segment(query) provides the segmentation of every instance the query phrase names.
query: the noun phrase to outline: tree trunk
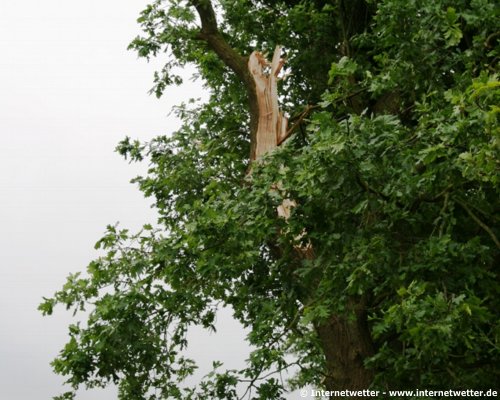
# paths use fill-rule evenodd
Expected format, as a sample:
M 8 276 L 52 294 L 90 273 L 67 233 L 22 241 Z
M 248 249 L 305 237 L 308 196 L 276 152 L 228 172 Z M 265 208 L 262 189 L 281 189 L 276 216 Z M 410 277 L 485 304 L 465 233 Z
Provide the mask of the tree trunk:
M 283 64 L 280 58 L 281 48 L 277 46 L 271 63 L 267 62 L 261 53 L 253 52 L 248 59 L 237 53 L 226 41 L 218 29 L 215 13 L 210 0 L 189 0 L 198 12 L 202 26 L 197 38 L 203 40 L 244 83 L 248 95 L 250 118 L 250 140 L 251 144 L 250 163 L 261 158 L 265 154 L 271 152 L 287 138 L 287 120 L 280 111 L 278 105 L 277 78 Z M 326 376 L 325 385 L 328 390 L 360 390 L 367 389 L 372 382 L 373 374 L 364 367 L 364 360 L 373 354 L 371 338 L 366 319 L 366 313 L 363 301 L 350 300 L 346 315 L 330 317 L 326 322 L 316 325 L 315 328 L 326 358 Z M 344 28 L 345 45 L 348 47 L 349 27 L 355 29 L 352 25 L 353 20 L 359 22 L 369 17 L 367 10 L 346 8 L 342 2 L 342 12 L 350 15 L 342 15 L 342 20 L 347 22 Z M 288 219 L 292 208 L 296 206 L 294 199 L 286 199 L 278 208 L 277 212 L 280 217 Z M 297 247 L 298 257 L 314 259 L 314 250 L 309 242 L 306 246 Z M 365 6 L 364 0 L 356 0 L 360 4 Z M 278 186 L 269 190 L 279 190 Z M 345 12 L 351 10 L 350 14 Z
M 325 382 L 326 390 L 359 390 L 368 389 L 373 380 L 373 373 L 364 367 L 364 360 L 373 354 L 373 346 L 367 322 L 366 312 L 362 301 L 357 302 L 352 298 L 348 304 L 347 314 L 342 316 L 332 316 L 325 322 L 315 326 L 326 360 L 327 375 Z
M 327 322 L 320 324 L 315 327 L 326 358 L 327 376 L 325 383 L 328 390 L 361 390 L 366 389 L 371 385 L 373 374 L 364 367 L 364 360 L 373 353 L 371 338 L 367 324 L 365 308 L 362 301 L 350 299 L 345 316 L 331 316 Z M 249 70 L 255 82 L 259 113 L 255 156 L 256 160 L 275 149 L 286 135 L 287 121 L 279 109 L 276 80 L 282 65 L 280 58 L 281 47 L 277 46 L 271 63 L 267 62 L 260 52 L 253 52 L 249 59 Z M 297 205 L 293 199 L 285 199 L 277 210 L 279 216 L 286 219 L 290 217 L 291 209 Z M 313 246 L 309 243 L 296 249 L 300 258 L 314 259 L 314 251 Z M 269 68 L 269 72 L 264 72 L 265 67 Z

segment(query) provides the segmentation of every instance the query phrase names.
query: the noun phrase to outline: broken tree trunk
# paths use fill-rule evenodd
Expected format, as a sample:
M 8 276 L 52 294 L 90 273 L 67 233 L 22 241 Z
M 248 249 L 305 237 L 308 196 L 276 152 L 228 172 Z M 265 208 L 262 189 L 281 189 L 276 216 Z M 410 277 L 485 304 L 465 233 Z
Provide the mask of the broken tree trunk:
M 285 118 L 279 108 L 278 101 L 277 80 L 284 62 L 280 57 L 281 51 L 281 46 L 276 46 L 271 63 L 268 62 L 260 52 L 254 51 L 249 58 L 248 67 L 255 84 L 255 88 L 259 113 L 256 140 L 255 153 L 252 158 L 257 161 L 265 154 L 275 149 L 286 135 L 287 125 L 287 118 Z
M 259 159 L 279 146 L 294 129 L 287 130 L 287 120 L 279 109 L 277 87 L 278 75 L 283 65 L 280 55 L 281 49 L 279 45 L 275 50 L 271 63 L 267 62 L 261 53 L 253 52 L 248 60 L 231 47 L 219 30 L 214 9 L 210 0 L 189 0 L 190 4 L 195 7 L 200 18 L 201 28 L 196 38 L 205 41 L 210 49 L 240 78 L 247 92 L 250 118 L 250 139 L 251 145 L 250 158 L 251 162 Z M 326 360 L 327 367 L 325 385 L 328 390 L 356 388 L 364 389 L 368 387 L 372 380 L 372 374 L 363 366 L 363 361 L 372 354 L 370 332 L 366 323 L 366 307 L 352 298 L 346 308 L 355 314 L 354 320 L 346 316 L 331 316 L 326 322 L 315 326 Z M 288 219 L 291 211 L 296 205 L 293 199 L 285 199 L 276 212 L 283 218 Z M 297 247 L 298 257 L 314 259 L 313 247 L 309 244 Z M 310 287 L 311 294 L 316 288 Z M 281 190 L 277 187 L 270 190 Z
M 250 55 L 248 63 L 248 68 L 255 84 L 255 90 L 258 107 L 258 123 L 256 135 L 255 152 L 252 157 L 252 161 L 261 159 L 267 153 L 269 153 L 279 146 L 286 136 L 288 120 L 279 109 L 277 84 L 278 76 L 285 61 L 280 58 L 281 52 L 281 46 L 276 46 L 271 63 L 266 60 L 262 53 L 255 51 Z M 277 210 L 279 216 L 288 220 L 291 209 L 297 204 L 292 200 L 286 198 Z M 279 183 L 271 190 L 280 190 Z
M 320 324 L 316 324 L 315 328 L 324 351 L 328 373 L 325 382 L 327 388 L 332 390 L 345 389 L 365 389 L 369 387 L 373 378 L 373 374 L 364 367 L 364 360 L 373 354 L 370 332 L 367 325 L 365 307 L 361 306 L 362 302 L 357 303 L 350 299 L 347 309 L 353 316 L 341 316 L 333 315 L 326 321 Z M 254 51 L 249 58 L 248 66 L 255 83 L 255 90 L 258 107 L 258 125 L 255 137 L 256 143 L 252 161 L 261 159 L 265 154 L 271 152 L 281 144 L 287 137 L 287 119 L 279 109 L 278 100 L 277 83 L 278 75 L 284 63 L 280 58 L 281 47 L 277 46 L 270 64 L 260 52 Z M 289 219 L 292 209 L 298 204 L 292 199 L 285 198 L 277 210 L 278 215 L 285 219 Z M 314 250 L 312 244 L 308 243 L 294 248 L 300 258 L 314 259 Z M 271 190 L 282 190 L 279 183 L 272 186 Z M 301 239 L 307 233 L 304 231 L 297 239 Z

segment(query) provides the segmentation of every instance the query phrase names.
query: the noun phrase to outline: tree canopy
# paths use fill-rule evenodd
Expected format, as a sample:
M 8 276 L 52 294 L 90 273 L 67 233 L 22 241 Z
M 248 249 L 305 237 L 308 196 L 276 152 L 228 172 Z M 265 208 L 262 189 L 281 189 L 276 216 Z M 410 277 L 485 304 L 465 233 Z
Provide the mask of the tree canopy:
M 184 123 L 181 129 L 144 144 L 126 137 L 116 150 L 130 161 L 150 163 L 147 175 L 134 179 L 143 193 L 153 199 L 160 218 L 155 226 L 147 225 L 136 234 L 112 225 L 96 246 L 106 254 L 90 263 L 85 274 L 71 274 L 62 289 L 39 305 L 43 314 L 51 314 L 56 303 L 76 311 L 89 310 L 87 321 L 69 326 L 69 341 L 52 364 L 56 373 L 66 376 L 73 389 L 118 384 L 119 399 L 282 399 L 289 388 L 308 386 L 330 389 L 380 388 L 479 389 L 492 388 L 500 376 L 500 304 L 498 270 L 500 263 L 500 148 L 498 63 L 500 55 L 499 6 L 494 0 L 231 0 L 154 0 L 137 19 L 144 33 L 129 45 L 142 57 L 160 57 L 166 64 L 155 75 L 153 93 L 166 96 L 170 85 L 183 84 L 179 72 L 187 63 L 197 66 L 197 75 L 211 95 L 208 102 L 183 104 L 174 110 Z M 243 370 L 226 370 L 219 363 L 196 388 L 182 383 L 196 369 L 196 362 L 185 357 L 187 329 L 195 324 L 213 330 L 216 312 L 226 306 L 249 332 L 247 338 L 252 350 Z M 254 162 L 258 113 L 255 90 L 246 65 L 253 50 L 271 53 L 277 45 L 283 45 L 284 78 L 279 81 L 279 105 L 289 118 L 286 142 L 260 160 Z M 276 209 L 286 201 L 294 201 L 287 219 L 279 216 Z M 291 367 L 295 374 L 284 383 L 279 374 Z M 57 398 L 73 398 L 73 391 Z

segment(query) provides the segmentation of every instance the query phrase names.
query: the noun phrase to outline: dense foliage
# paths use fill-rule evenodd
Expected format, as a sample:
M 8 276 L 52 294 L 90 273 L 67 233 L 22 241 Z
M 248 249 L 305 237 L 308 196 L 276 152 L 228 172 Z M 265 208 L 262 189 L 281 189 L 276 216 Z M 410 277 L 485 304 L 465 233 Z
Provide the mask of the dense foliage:
M 179 80 L 178 68 L 193 62 L 211 95 L 208 103 L 181 105 L 176 111 L 185 124 L 180 130 L 145 144 L 125 139 L 117 150 L 130 160 L 150 162 L 148 175 L 134 179 L 143 193 L 153 198 L 160 217 L 157 226 L 146 225 L 137 235 L 112 225 L 97 245 L 107 253 L 90 264 L 85 275 L 72 274 L 62 289 L 39 306 L 43 313 L 51 314 L 56 304 L 91 312 L 85 323 L 70 326 L 69 341 L 52 365 L 57 373 L 67 376 L 72 387 L 119 384 L 119 399 L 236 399 L 250 386 L 247 396 L 258 399 L 281 399 L 287 387 L 326 386 L 331 373 L 315 327 L 335 315 L 354 319 L 352 303 L 365 312 L 373 353 L 362 362 L 373 375 L 372 388 L 491 388 L 499 380 L 500 308 L 498 269 L 500 262 L 500 149 L 498 64 L 500 55 L 499 6 L 494 0 L 217 1 L 220 32 L 233 49 L 246 56 L 254 49 L 272 50 L 277 43 L 285 46 L 287 78 L 281 82 L 282 106 L 291 116 L 292 138 L 249 172 L 249 123 L 247 99 L 241 82 L 198 35 L 198 15 L 188 0 L 155 0 L 138 19 L 145 33 L 130 44 L 142 57 L 166 57 L 166 67 L 156 75 L 154 92 L 160 96 Z M 181 382 L 196 369 L 194 361 L 183 357 L 188 327 L 195 324 L 213 330 L 217 308 L 229 306 L 248 332 L 248 342 L 253 346 L 244 371 L 226 371 L 220 365 L 197 387 L 186 388 Z M 287 197 L 298 203 L 288 220 L 278 217 L 275 209 Z M 278 374 L 293 365 L 296 375 L 285 385 Z M 302 257 L 298 248 L 313 247 L 315 257 Z

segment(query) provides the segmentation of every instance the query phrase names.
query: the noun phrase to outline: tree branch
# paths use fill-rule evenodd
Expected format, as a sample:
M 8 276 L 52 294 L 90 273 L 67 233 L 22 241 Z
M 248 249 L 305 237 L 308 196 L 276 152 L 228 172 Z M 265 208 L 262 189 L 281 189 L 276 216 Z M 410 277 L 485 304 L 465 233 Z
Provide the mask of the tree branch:
M 259 111 L 255 86 L 255 84 L 247 66 L 248 58 L 243 56 L 230 46 L 221 33 L 218 27 L 217 22 L 216 15 L 210 0 L 190 0 L 190 4 L 195 7 L 201 22 L 201 29 L 197 36 L 197 39 L 205 41 L 211 50 L 215 52 L 222 62 L 235 73 L 245 86 L 247 92 L 250 117 L 250 136 L 251 150 L 250 159 L 254 158 L 256 143 L 256 137 L 258 126 Z
M 458 199 L 455 199 L 458 203 L 469 215 L 484 231 L 488 233 L 491 238 L 498 248 L 500 249 L 500 242 L 493 231 L 492 231 L 490 227 L 489 227 L 475 215 L 467 205 L 466 203 Z
M 220 32 L 218 28 L 215 12 L 210 1 L 208 0 L 191 0 L 192 5 L 196 8 L 201 22 L 201 29 L 197 37 L 198 38 L 206 42 L 209 46 L 230 69 L 246 84 L 248 80 L 247 59 L 242 56 L 229 45 Z

